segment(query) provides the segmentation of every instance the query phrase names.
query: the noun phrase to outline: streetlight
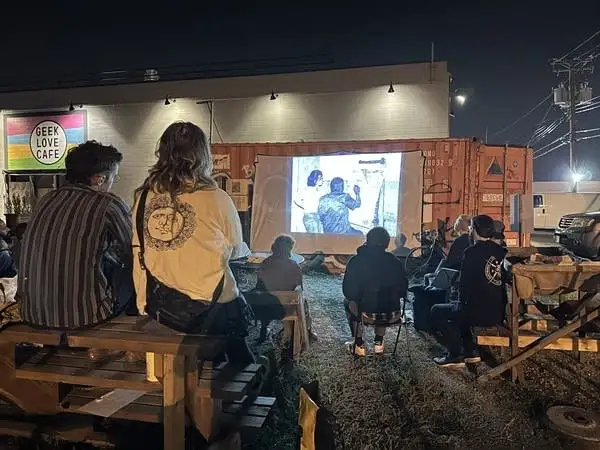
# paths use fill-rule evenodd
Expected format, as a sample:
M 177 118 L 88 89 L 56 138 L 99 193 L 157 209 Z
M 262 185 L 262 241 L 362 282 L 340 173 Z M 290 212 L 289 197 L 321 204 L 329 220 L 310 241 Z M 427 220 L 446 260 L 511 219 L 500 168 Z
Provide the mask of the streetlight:
M 571 176 L 574 183 L 576 183 L 580 182 L 583 178 L 583 174 L 575 172 L 572 172 Z

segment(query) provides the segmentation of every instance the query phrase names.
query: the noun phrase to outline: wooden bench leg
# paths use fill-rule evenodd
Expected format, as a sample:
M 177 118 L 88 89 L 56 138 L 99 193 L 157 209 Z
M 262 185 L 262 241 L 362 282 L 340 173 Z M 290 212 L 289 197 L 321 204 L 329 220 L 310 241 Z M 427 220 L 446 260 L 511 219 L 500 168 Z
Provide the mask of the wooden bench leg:
M 185 450 L 185 357 L 182 355 L 164 355 L 163 375 L 164 377 L 163 385 L 164 441 L 164 448 L 171 450 Z
M 300 355 L 302 348 L 302 334 L 301 329 L 300 320 L 297 319 L 293 321 L 293 331 L 292 348 L 293 358 L 296 359 Z
M 218 428 L 223 406 L 221 399 L 216 399 L 201 396 L 197 389 L 199 376 L 198 371 L 198 361 L 196 357 L 188 357 L 186 361 L 186 389 L 187 407 L 193 422 L 199 432 L 203 435 L 205 439 L 210 440 L 219 432 Z
M 294 349 L 295 329 L 295 325 L 296 319 L 289 318 L 283 321 L 284 339 L 288 341 L 290 350 L 288 356 L 294 358 Z
M 298 314 L 299 330 L 301 334 L 301 344 L 306 352 L 309 350 L 310 344 L 310 338 L 308 329 L 307 325 L 306 312 L 305 306 L 304 299 L 300 299 L 302 300 L 298 304 Z

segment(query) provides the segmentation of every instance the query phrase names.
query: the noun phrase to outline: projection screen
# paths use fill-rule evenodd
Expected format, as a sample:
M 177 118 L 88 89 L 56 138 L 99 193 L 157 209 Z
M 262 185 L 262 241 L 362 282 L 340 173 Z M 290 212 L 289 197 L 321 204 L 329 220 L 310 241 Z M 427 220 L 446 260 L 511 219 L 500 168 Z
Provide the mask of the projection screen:
M 257 159 L 254 186 L 250 245 L 253 252 L 269 252 L 272 240 L 278 235 L 283 233 L 291 235 L 296 239 L 296 253 L 309 254 L 320 251 L 326 254 L 354 254 L 358 246 L 364 243 L 366 232 L 374 226 L 384 226 L 392 236 L 390 248 L 394 248 L 394 236 L 404 234 L 407 238 L 407 246 L 412 247 L 419 245 L 413 235 L 420 231 L 422 213 L 423 159 L 421 151 L 398 153 L 346 153 L 311 156 L 286 157 L 259 155 Z

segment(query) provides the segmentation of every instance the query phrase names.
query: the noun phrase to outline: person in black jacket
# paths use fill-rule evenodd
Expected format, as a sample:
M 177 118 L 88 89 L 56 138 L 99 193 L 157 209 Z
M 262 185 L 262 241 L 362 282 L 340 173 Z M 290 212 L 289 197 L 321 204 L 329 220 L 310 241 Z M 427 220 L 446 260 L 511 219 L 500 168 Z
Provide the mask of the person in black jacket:
M 383 227 L 376 227 L 367 232 L 366 243 L 357 249 L 357 255 L 351 258 L 346 267 L 343 283 L 343 293 L 345 297 L 345 308 L 349 324 L 354 341 L 346 343 L 348 350 L 359 356 L 366 356 L 366 351 L 363 339 L 363 331 L 360 316 L 363 312 L 370 318 L 392 323 L 398 319 L 401 312 L 401 299 L 405 298 L 408 282 L 402 262 L 386 250 L 390 242 L 390 235 Z M 386 326 L 377 326 L 375 330 L 375 354 L 382 354 L 384 350 L 383 340 L 386 330 Z
M 413 301 L 413 313 L 414 327 L 419 331 L 424 331 L 429 332 L 433 331 L 430 316 L 430 311 L 433 305 L 446 302 L 451 296 L 455 298 L 456 294 L 454 286 L 455 282 L 455 278 L 451 279 L 447 278 L 447 286 L 443 288 L 435 287 L 431 285 L 438 275 L 442 268 L 446 268 L 456 270 L 460 270 L 464 252 L 471 244 L 471 238 L 469 234 L 469 229 L 471 222 L 470 217 L 464 214 L 457 217 L 453 227 L 454 231 L 457 236 L 450 248 L 447 257 L 441 261 L 435 272 L 424 275 L 424 284 L 411 286 L 410 291 L 414 294 Z
M 475 363 L 480 361 L 471 330 L 471 326 L 493 326 L 503 322 L 505 314 L 506 295 L 502 272 L 502 264 L 507 250 L 491 240 L 496 236 L 496 232 L 493 219 L 486 215 L 479 215 L 472 219 L 471 233 L 475 244 L 464 251 L 459 282 L 459 301 L 434 305 L 431 309 L 431 319 L 435 327 L 442 332 L 442 340 L 448 350 L 447 355 L 433 359 L 438 364 L 444 366 L 464 366 L 464 362 Z

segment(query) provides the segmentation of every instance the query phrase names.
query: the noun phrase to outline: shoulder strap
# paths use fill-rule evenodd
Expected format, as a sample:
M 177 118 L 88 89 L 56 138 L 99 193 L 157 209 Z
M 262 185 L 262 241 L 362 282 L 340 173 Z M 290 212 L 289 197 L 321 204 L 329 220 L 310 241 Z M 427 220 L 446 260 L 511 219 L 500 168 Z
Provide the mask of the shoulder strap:
M 145 205 L 148 193 L 148 189 L 144 188 L 141 192 L 138 202 L 136 213 L 136 229 L 139 245 L 139 260 L 142 270 L 147 270 L 144 262 L 144 252 L 145 248 L 144 243 L 144 217 Z
M 145 266 L 144 257 L 145 246 L 144 243 L 144 216 L 145 206 L 148 194 L 148 189 L 144 188 L 141 192 L 136 211 L 136 229 L 139 245 L 139 261 L 141 269 L 151 275 Z M 223 290 L 225 278 L 225 273 L 220 280 L 213 293 L 211 304 L 211 306 L 215 304 L 220 296 Z

